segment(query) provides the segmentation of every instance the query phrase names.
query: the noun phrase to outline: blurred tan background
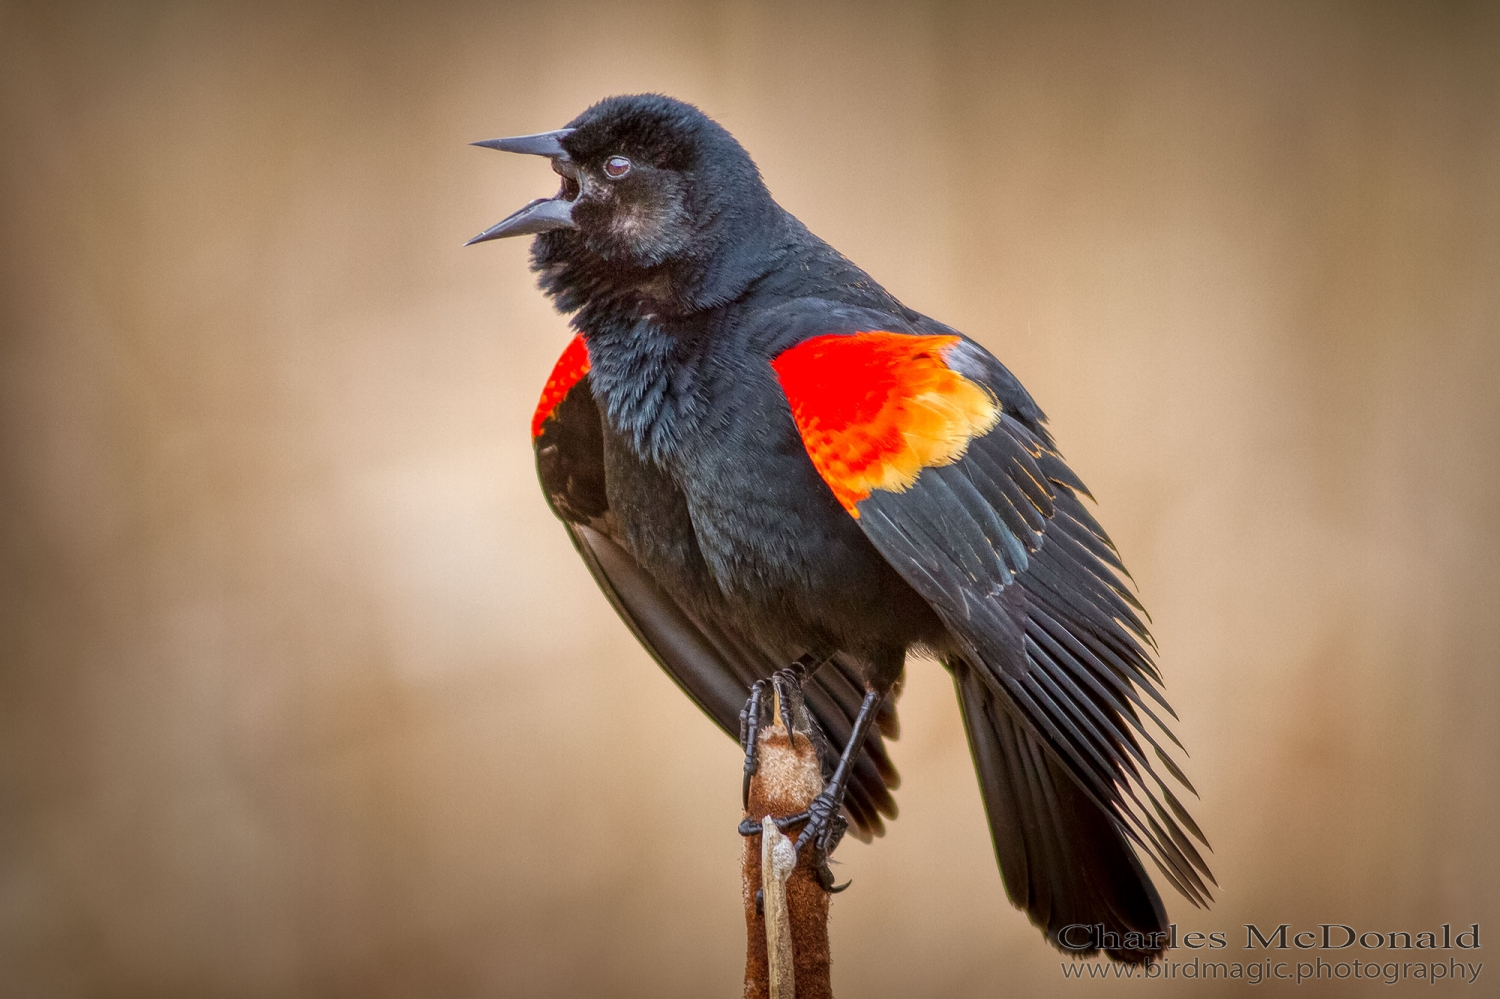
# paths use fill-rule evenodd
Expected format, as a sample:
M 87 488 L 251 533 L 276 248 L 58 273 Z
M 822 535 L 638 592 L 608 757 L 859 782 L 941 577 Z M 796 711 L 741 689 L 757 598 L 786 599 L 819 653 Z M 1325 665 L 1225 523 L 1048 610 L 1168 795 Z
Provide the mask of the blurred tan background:
M 1493 4 L 922 5 L 572 3 L 551 5 L 4 4 L 0 21 L 0 995 L 24 997 L 737 995 L 744 948 L 738 884 L 739 751 L 692 708 L 615 620 L 538 494 L 526 425 L 566 332 L 527 274 L 524 240 L 462 249 L 463 240 L 554 185 L 544 164 L 467 147 L 470 140 L 557 127 L 601 95 L 654 89 L 700 103 L 747 144 L 780 201 L 901 296 L 991 346 L 1037 395 L 1137 578 L 1154 625 L 1222 889 L 1209 913 L 1166 898 L 1184 929 L 1227 930 L 1237 957 L 1246 921 L 1421 931 L 1446 921 L 1500 935 L 1497 766 L 1500 747 L 1500 19 Z M 833 904 L 835 984 L 844 996 L 1078 995 L 1132 987 L 1063 981 L 1058 957 L 1003 899 L 950 686 L 934 664 L 913 662 L 902 706 L 900 820 L 872 847 L 849 841 L 838 856 L 854 887 Z M 1372 985 L 1351 983 L 1281 993 L 1364 995 Z M 1179 980 L 1178 995 L 1242 993 Z

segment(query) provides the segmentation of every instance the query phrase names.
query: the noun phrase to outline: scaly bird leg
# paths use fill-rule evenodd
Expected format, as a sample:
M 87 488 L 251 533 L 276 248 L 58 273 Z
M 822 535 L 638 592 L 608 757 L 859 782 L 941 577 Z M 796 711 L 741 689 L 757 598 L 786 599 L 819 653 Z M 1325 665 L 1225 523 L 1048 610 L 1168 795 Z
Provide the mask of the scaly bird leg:
M 758 754 L 759 734 L 766 706 L 764 700 L 766 690 L 772 685 L 770 680 L 760 680 L 752 685 L 749 698 L 740 713 L 741 741 L 745 754 L 742 793 L 742 807 L 748 810 L 751 779 L 758 769 Z
M 846 829 L 846 823 L 841 813 L 852 767 L 875 720 L 884 695 L 883 691 L 867 690 L 852 730 L 830 782 L 811 802 L 806 813 L 791 819 L 805 818 L 806 822 L 795 844 L 799 853 L 804 846 L 811 844 L 815 852 L 820 883 L 829 892 L 841 891 L 849 885 L 836 886 L 827 862 L 828 856 L 837 845 Z
M 819 880 L 825 890 L 832 892 L 842 891 L 848 884 L 838 886 L 826 861 L 848 827 L 841 813 L 852 767 L 876 719 L 885 691 L 867 690 L 850 734 L 829 784 L 813 799 L 806 811 L 794 815 L 774 818 L 775 825 L 782 830 L 806 822 L 795 843 L 798 852 L 809 843 L 815 851 Z M 773 684 L 782 703 L 782 715 L 789 732 L 793 730 L 789 709 L 794 703 L 800 707 L 803 674 L 798 665 L 774 675 Z M 739 826 L 742 835 L 755 835 L 761 831 L 761 823 L 747 817 Z M 747 771 L 746 784 L 747 796 L 749 775 Z

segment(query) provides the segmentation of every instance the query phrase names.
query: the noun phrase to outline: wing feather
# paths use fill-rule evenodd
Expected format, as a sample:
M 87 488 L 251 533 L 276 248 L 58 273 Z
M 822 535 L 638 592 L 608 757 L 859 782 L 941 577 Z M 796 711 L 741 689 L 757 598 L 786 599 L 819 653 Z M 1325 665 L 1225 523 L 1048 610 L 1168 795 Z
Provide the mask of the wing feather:
M 973 678 L 989 690 L 988 718 L 999 707 L 1029 734 L 1004 752 L 975 744 L 976 761 L 984 772 L 1002 755 L 1025 772 L 1026 784 L 1014 774 L 996 790 L 1059 830 L 1057 789 L 1038 777 L 1048 769 L 1032 755 L 1045 747 L 1086 798 L 1163 871 L 1171 883 L 1196 905 L 1209 901 L 1210 871 L 1188 834 L 1208 845 L 1165 780 L 1191 788 L 1157 735 L 1181 747 L 1150 702 L 1175 719 L 1161 691 L 1144 612 L 1115 546 L 1078 498 L 1091 495 L 1052 444 L 1039 412 L 1004 367 L 969 341 L 914 336 L 906 346 L 884 333 L 852 333 L 846 349 L 825 334 L 791 363 L 776 362 L 791 408 L 820 472 L 875 546 L 945 621 Z M 840 398 L 863 399 L 859 411 L 881 427 L 902 426 L 908 443 L 885 458 L 894 468 L 911 454 L 935 455 L 926 466 L 880 480 L 839 481 L 838 441 L 848 439 L 863 463 L 881 459 L 845 409 L 823 413 L 809 389 L 820 384 L 819 364 L 833 365 L 841 354 L 870 364 L 852 341 L 870 337 L 869 356 L 899 358 L 902 366 L 880 376 L 873 403 L 847 386 L 848 373 L 829 371 L 828 379 L 841 378 Z M 934 385 L 955 393 L 970 414 L 980 411 L 970 391 L 977 385 L 990 395 L 999 415 L 942 422 L 943 405 L 931 401 Z M 1031 855 L 1046 870 L 1063 854 Z M 948 375 L 939 378 L 923 366 L 946 364 Z M 1047 851 L 1045 835 L 1027 849 Z M 940 446 L 911 441 L 922 436 L 943 442 Z M 901 397 L 903 378 L 911 385 L 911 398 Z M 979 718 L 966 702 L 971 724 Z

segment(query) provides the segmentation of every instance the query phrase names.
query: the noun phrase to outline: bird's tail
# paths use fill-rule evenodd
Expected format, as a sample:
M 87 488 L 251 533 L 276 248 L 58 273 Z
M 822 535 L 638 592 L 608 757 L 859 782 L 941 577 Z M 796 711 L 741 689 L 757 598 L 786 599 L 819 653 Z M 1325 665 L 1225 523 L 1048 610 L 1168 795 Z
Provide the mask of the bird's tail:
M 1090 799 L 1037 739 L 1004 708 L 968 663 L 955 657 L 947 662 L 952 671 L 1007 897 L 1060 949 L 1083 957 L 1103 949 L 1115 960 L 1142 964 L 1159 956 L 1166 943 L 1167 917 L 1159 894 L 1113 819 Z

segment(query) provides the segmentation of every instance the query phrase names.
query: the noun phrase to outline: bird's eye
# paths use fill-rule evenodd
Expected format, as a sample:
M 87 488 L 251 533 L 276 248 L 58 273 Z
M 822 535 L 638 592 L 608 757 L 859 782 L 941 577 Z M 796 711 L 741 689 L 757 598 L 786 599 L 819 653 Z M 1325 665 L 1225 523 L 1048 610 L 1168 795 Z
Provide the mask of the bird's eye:
M 632 165 L 628 159 L 622 156 L 613 156 L 605 161 L 603 169 L 606 175 L 612 179 L 621 179 L 630 172 Z

